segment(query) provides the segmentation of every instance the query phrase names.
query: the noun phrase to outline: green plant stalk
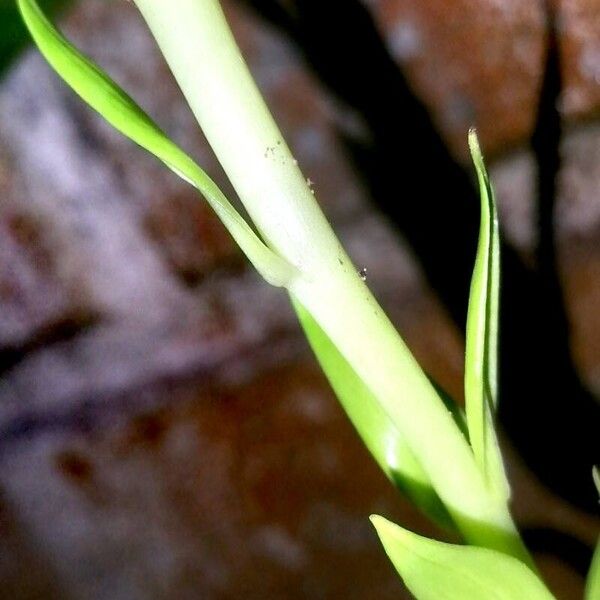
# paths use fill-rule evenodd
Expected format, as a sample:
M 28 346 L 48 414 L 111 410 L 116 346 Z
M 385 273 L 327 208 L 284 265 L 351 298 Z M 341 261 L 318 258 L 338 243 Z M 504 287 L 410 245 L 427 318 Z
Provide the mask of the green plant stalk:
M 156 39 L 200 125 L 255 224 L 269 246 L 298 269 L 299 275 L 286 286 L 293 298 L 306 308 L 379 400 L 389 417 L 396 422 L 467 541 L 499 550 L 531 563 L 510 516 L 507 506 L 490 494 L 469 446 L 431 384 L 363 282 L 329 226 L 295 162 L 251 77 L 227 24 L 217 0 L 135 0 Z

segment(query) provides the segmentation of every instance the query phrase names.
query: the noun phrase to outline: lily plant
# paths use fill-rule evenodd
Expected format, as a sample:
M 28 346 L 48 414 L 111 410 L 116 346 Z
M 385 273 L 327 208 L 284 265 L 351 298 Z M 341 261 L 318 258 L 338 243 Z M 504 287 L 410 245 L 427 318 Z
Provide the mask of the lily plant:
M 333 232 L 252 78 L 217 0 L 134 0 L 164 56 L 198 122 L 252 221 L 246 222 L 210 177 L 101 69 L 71 45 L 45 17 L 35 0 L 17 0 L 21 14 L 39 50 L 64 81 L 109 123 L 198 190 L 265 281 L 286 291 L 316 356 L 353 425 L 383 472 L 417 507 L 464 542 L 459 545 L 428 539 L 374 514 L 371 518 L 386 552 L 410 591 L 420 600 L 458 599 L 547 600 L 554 598 L 541 579 L 509 512 L 510 491 L 493 423 L 497 401 L 497 360 L 500 266 L 498 221 L 494 195 L 474 129 L 469 132 L 469 144 L 481 192 L 481 222 L 467 317 L 464 413 L 422 370 L 368 288 Z M 586 593 L 587 600 L 600 599 L 600 559 L 597 551 Z

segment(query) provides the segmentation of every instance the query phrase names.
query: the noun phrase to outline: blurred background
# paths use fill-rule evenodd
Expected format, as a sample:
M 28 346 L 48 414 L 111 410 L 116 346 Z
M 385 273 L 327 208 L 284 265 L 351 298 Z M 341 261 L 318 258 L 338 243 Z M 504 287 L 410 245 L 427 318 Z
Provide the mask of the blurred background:
M 340 409 L 305 342 L 284 293 L 263 283 L 248 265 L 218 221 L 194 191 L 106 125 L 60 82 L 28 42 L 11 0 L 0 1 L 0 599 L 323 598 L 408 598 L 366 518 L 375 511 L 420 532 L 445 538 L 401 498 L 378 471 Z M 253 73 L 319 201 L 371 287 L 426 370 L 460 401 L 462 394 L 464 320 L 478 225 L 478 201 L 467 156 L 466 133 L 471 124 L 478 127 L 497 191 L 504 240 L 501 428 L 514 494 L 514 512 L 549 584 L 559 599 L 581 598 L 583 579 L 599 529 L 598 506 L 590 469 L 600 458 L 600 4 L 595 0 L 227 0 L 223 6 Z M 132 3 L 114 0 L 40 2 L 77 45 L 99 62 L 229 193 L 233 194 Z

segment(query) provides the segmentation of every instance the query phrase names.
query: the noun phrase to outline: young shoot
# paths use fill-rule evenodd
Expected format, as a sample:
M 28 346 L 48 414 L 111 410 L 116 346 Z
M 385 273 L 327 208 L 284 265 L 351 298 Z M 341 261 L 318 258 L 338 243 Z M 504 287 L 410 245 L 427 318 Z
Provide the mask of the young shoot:
M 426 376 L 365 284 L 367 270 L 354 267 L 318 205 L 311 182 L 305 178 L 270 113 L 244 61 L 217 0 L 135 0 L 200 126 L 252 220 L 247 223 L 204 171 L 99 67 L 74 48 L 47 20 L 34 0 L 17 0 L 23 18 L 42 54 L 67 84 L 112 125 L 196 188 L 211 206 L 250 261 L 267 282 L 286 289 L 315 354 L 352 423 L 386 476 L 434 521 L 457 533 L 467 545 L 448 544 L 418 536 L 378 516 L 371 517 L 388 555 L 413 594 L 420 599 L 516 599 L 548 600 L 552 597 L 537 574 L 509 512 L 509 489 L 493 424 L 497 401 L 497 353 L 500 269 L 498 220 L 493 191 L 474 130 L 469 133 L 469 143 L 481 192 L 481 226 L 470 295 L 467 326 L 465 383 L 467 435 L 463 433 L 461 413 Z

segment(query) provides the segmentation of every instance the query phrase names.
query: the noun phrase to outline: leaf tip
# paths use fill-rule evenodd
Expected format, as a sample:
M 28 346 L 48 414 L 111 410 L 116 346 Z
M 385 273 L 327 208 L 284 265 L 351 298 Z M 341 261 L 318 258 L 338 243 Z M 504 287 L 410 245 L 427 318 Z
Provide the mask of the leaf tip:
M 468 144 L 472 159 L 476 166 L 482 165 L 483 161 L 483 157 L 476 128 L 473 126 L 469 128 L 468 135 Z
M 371 514 L 369 518 L 377 533 L 382 543 L 385 545 L 386 540 L 394 533 L 395 528 L 394 524 L 385 518 L 381 516 L 376 514 Z
M 385 518 L 379 515 L 375 514 L 370 514 L 369 519 L 375 528 L 377 529 L 385 524 L 386 520 Z
M 411 538 L 411 533 L 398 525 L 379 515 L 373 514 L 368 517 L 375 528 L 380 539 L 387 551 L 388 547 L 388 544 L 392 542 L 397 545 L 403 546 L 407 544 Z

